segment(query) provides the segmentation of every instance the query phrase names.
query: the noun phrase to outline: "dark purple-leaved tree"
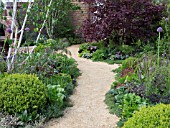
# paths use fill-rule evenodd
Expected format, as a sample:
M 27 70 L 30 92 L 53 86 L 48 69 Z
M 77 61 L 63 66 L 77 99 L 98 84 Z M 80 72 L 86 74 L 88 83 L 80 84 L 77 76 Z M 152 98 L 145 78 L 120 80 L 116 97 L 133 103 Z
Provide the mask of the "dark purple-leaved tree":
M 88 0 L 83 0 L 86 2 L 90 4 L 90 17 L 85 21 L 84 22 L 79 31 L 84 38 L 88 41 L 93 41 L 106 40 L 112 36 L 112 38 L 115 42 L 129 44 L 136 40 L 147 41 L 149 40 L 157 34 L 156 30 L 163 16 L 166 9 L 166 7 L 164 4 L 160 5 L 156 5 L 151 1 L 153 0 L 95 0 L 92 1 Z

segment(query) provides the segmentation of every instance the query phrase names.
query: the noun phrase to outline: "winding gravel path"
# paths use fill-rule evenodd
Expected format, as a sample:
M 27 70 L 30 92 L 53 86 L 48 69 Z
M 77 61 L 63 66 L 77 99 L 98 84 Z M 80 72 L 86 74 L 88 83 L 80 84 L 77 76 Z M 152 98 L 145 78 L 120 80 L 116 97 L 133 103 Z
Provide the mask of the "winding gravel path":
M 106 92 L 110 89 L 110 86 L 114 80 L 114 76 L 115 74 L 111 71 L 119 66 L 117 65 L 109 65 L 105 63 L 101 62 L 93 62 L 90 60 L 85 59 L 81 58 L 78 57 L 78 51 L 79 45 L 75 45 L 68 48 L 68 49 L 71 53 L 73 58 L 77 61 L 78 65 L 78 67 L 81 71 L 82 75 L 78 78 L 78 85 L 75 90 L 75 92 L 70 98 L 73 103 L 73 107 L 67 108 L 63 117 L 48 122 L 47 127 L 50 128 L 114 128 L 116 127 L 116 123 L 119 119 L 114 115 L 109 114 L 109 110 L 108 110 L 106 105 L 104 102 Z

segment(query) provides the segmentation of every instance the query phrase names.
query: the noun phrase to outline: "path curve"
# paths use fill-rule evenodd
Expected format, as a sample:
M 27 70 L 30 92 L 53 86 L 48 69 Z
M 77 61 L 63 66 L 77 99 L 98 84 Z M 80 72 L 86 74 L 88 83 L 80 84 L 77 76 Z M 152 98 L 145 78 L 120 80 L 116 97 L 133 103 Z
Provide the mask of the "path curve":
M 115 115 L 109 114 L 109 110 L 108 110 L 106 105 L 104 102 L 106 92 L 110 89 L 110 86 L 114 80 L 114 76 L 115 74 L 111 71 L 119 66 L 117 65 L 109 65 L 105 63 L 101 62 L 93 62 L 90 60 L 78 57 L 78 51 L 79 45 L 74 45 L 68 48 L 68 49 L 71 53 L 73 58 L 76 60 L 78 64 L 78 68 L 79 68 L 82 74 L 78 79 L 78 85 L 75 90 L 75 92 L 70 98 L 73 103 L 73 107 L 67 108 L 63 117 L 48 122 L 47 127 L 50 128 L 114 128 L 116 127 L 116 123 L 118 119 Z

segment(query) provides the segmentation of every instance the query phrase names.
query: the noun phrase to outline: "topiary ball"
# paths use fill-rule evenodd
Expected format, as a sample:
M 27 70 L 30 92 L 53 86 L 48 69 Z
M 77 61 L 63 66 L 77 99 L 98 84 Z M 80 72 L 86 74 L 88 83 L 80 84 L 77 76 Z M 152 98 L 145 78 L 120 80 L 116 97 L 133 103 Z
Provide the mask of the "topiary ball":
M 27 111 L 27 112 L 33 116 L 37 115 L 38 110 L 42 110 L 47 101 L 47 87 L 40 81 L 36 75 L 18 74 L 12 74 L 6 76 L 2 79 L 0 81 L 0 111 L 2 111 L 6 112 L 10 114 L 23 113 L 26 109 Z
M 129 118 L 127 122 L 126 121 L 123 128 L 169 128 L 170 126 L 170 104 L 168 105 L 160 104 L 155 106 L 149 107 L 144 107 L 140 109 L 141 110 L 137 112 L 132 116 L 134 117 Z

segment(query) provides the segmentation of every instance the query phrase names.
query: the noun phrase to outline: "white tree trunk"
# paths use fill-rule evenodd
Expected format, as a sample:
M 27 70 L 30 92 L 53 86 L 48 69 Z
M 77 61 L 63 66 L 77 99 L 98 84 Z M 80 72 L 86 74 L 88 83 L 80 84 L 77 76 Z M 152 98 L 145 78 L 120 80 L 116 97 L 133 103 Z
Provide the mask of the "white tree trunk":
M 53 1 L 54 0 L 51 0 L 48 6 L 48 11 L 47 9 L 46 17 L 43 23 L 41 28 L 40 29 L 39 33 L 37 37 L 36 42 L 37 43 L 40 37 L 42 30 L 44 27 L 46 23 L 49 13 L 49 9 Z M 21 64 L 25 63 L 27 61 L 29 57 L 29 56 L 21 63 Z M 29 55 L 31 55 L 33 52 L 35 47 L 30 51 Z
M 21 35 L 20 33 L 19 41 L 17 47 L 14 52 L 11 62 L 11 66 L 13 64 L 16 54 L 17 54 L 20 47 L 23 36 L 25 26 L 28 16 L 29 11 L 30 13 L 31 6 L 31 2 L 29 2 L 29 3 L 26 14 L 24 20 L 21 30 Z
M 14 0 L 13 5 L 13 10 L 12 21 L 11 28 L 12 32 L 10 36 L 10 40 L 13 40 L 14 27 L 16 14 L 17 6 L 17 0 Z M 9 47 L 7 59 L 7 71 L 9 71 L 11 67 L 10 60 L 11 52 L 12 48 L 10 47 Z
M 48 6 L 48 9 L 46 13 L 46 16 L 41 28 L 40 27 L 39 33 L 37 37 L 36 42 L 37 43 L 40 37 L 42 30 L 44 27 L 47 21 L 47 20 L 49 13 L 51 5 L 53 0 L 51 0 Z

